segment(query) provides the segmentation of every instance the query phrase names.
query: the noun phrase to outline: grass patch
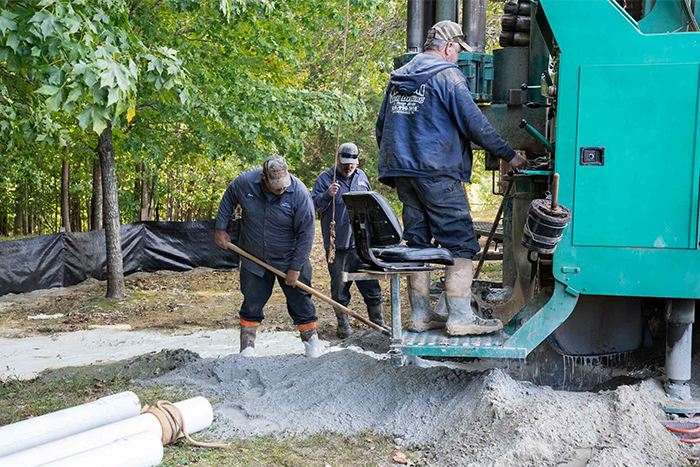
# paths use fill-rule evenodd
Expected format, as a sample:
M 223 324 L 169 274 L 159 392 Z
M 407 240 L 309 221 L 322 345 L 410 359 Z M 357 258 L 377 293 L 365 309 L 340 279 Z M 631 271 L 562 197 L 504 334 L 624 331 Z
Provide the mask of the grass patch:
M 0 235 L 0 242 L 16 240 L 31 238 L 35 237 L 37 235 L 28 235 L 19 234 L 15 235 L 10 235 L 8 236 Z M 51 234 L 50 232 L 45 235 L 47 235 Z
M 168 467 L 194 465 L 198 467 L 273 466 L 305 467 L 310 466 L 381 466 L 389 464 L 396 451 L 392 438 L 371 433 L 362 433 L 350 436 L 333 433 L 323 433 L 305 437 L 294 434 L 283 436 L 268 435 L 247 439 L 233 440 L 231 448 L 226 450 L 198 448 L 181 441 L 174 445 L 165 446 L 165 453 L 161 466 Z M 126 364 L 94 365 L 88 367 L 46 371 L 32 381 L 9 380 L 0 382 L 0 427 L 5 425 L 93 401 L 102 397 L 124 391 L 134 391 L 143 403 L 152 404 L 161 399 L 175 401 L 195 396 L 182 388 L 163 386 L 152 386 L 144 387 L 134 383 L 124 375 L 127 371 L 121 368 L 133 365 L 132 361 Z M 194 434 L 195 439 L 209 440 L 206 434 Z M 404 451 L 410 460 L 412 453 Z
M 121 363 L 46 371 L 34 380 L 26 381 L 12 379 L 0 382 L 0 426 L 86 403 L 116 393 L 129 390 L 137 394 L 142 404 L 153 404 L 158 400 L 178 401 L 195 396 L 184 388 L 164 386 L 141 386 L 130 379 L 159 373 L 158 368 L 167 369 L 172 363 L 172 355 L 165 351 L 158 354 L 139 357 Z M 226 450 L 197 448 L 181 441 L 174 445 L 166 446 L 162 466 L 167 467 L 194 465 L 198 467 L 271 466 L 305 467 L 310 466 L 384 466 L 390 464 L 396 450 L 392 438 L 371 433 L 347 435 L 326 432 L 306 437 L 296 434 L 282 436 L 268 435 L 247 439 L 233 439 L 231 448 Z M 198 433 L 193 438 L 204 441 L 219 441 L 214 433 Z M 410 459 L 416 456 L 409 451 L 402 450 Z M 213 404 L 218 400 L 210 399 Z
M 391 438 L 370 433 L 364 433 L 350 436 L 331 433 L 323 433 L 307 437 L 293 436 L 278 437 L 271 435 L 261 436 L 244 440 L 234 441 L 229 450 L 208 450 L 182 444 L 166 447 L 162 467 L 171 467 L 189 465 L 218 467 L 269 466 L 303 467 L 312 466 L 325 467 L 329 465 L 333 467 L 346 466 L 383 466 L 389 464 L 396 451 Z
M 156 386 L 146 387 L 135 386 L 125 377 L 113 377 L 107 380 L 79 374 L 74 374 L 59 380 L 44 375 L 30 381 L 24 381 L 13 379 L 0 382 L 0 426 L 20 421 L 29 418 L 46 414 L 89 402 L 116 393 L 130 390 L 136 393 L 141 401 L 154 402 L 160 399 L 168 399 L 173 398 L 177 400 L 182 391 L 177 388 Z
M 480 279 L 495 281 L 501 281 L 502 279 L 503 264 L 499 261 L 485 261 L 480 274 Z

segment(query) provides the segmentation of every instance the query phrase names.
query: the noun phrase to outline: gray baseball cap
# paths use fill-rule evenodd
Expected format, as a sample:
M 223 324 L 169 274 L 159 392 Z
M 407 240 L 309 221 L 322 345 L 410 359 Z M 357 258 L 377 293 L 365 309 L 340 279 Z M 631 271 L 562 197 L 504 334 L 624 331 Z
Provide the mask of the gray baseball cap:
M 434 38 L 440 40 L 447 42 L 457 42 L 465 52 L 471 52 L 474 50 L 466 43 L 464 34 L 459 24 L 448 20 L 443 20 L 432 26 L 428 31 L 426 41 Z
M 264 162 L 263 169 L 268 183 L 272 189 L 277 190 L 291 186 L 291 177 L 288 171 L 288 167 L 284 158 L 280 156 L 269 156 Z
M 338 150 L 339 162 L 342 164 L 348 164 L 350 163 L 357 164 L 359 159 L 359 153 L 358 149 L 356 145 L 350 142 L 341 144 Z

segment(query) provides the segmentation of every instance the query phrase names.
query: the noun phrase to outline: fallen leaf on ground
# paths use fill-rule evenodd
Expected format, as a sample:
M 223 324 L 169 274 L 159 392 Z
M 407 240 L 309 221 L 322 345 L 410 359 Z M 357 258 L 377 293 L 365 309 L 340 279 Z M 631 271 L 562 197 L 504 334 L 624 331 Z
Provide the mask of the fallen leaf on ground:
M 399 464 L 408 465 L 409 462 L 405 454 L 397 451 L 393 457 L 393 461 Z

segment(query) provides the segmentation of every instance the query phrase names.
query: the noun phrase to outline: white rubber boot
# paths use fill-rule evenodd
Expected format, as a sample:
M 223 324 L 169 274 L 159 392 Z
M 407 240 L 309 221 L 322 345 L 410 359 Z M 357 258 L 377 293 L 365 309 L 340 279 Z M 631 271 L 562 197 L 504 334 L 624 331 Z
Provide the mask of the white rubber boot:
M 310 358 L 318 358 L 321 354 L 321 350 L 320 345 L 317 334 L 316 328 L 300 331 L 300 336 L 303 343 L 305 347 L 305 355 Z

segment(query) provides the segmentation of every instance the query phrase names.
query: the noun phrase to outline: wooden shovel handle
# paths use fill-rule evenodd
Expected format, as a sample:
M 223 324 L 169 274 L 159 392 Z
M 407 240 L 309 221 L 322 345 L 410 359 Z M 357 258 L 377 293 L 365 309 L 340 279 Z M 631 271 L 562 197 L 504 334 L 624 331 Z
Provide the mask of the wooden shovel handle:
M 303 283 L 299 280 L 296 286 L 316 297 L 338 309 L 344 313 L 362 322 L 370 327 L 387 335 L 391 335 L 389 330 L 376 324 L 365 318 L 355 313 L 346 307 L 340 304 L 329 297 Z M 228 248 L 234 251 L 261 266 L 279 276 L 286 279 L 286 273 L 283 272 L 269 265 L 237 246 L 231 243 L 228 243 Z

